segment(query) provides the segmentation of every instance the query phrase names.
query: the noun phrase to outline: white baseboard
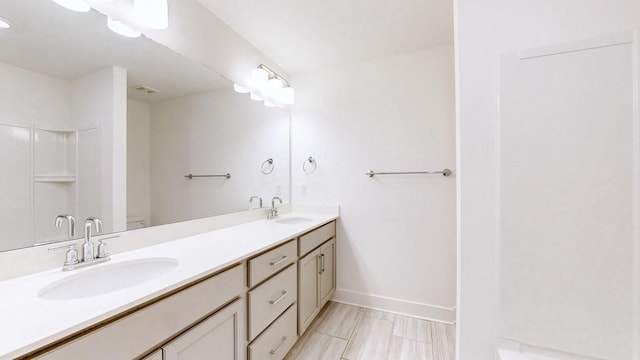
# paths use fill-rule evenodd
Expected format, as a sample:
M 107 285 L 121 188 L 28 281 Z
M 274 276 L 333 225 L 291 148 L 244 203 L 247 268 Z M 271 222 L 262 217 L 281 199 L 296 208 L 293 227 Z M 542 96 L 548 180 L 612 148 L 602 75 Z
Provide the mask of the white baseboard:
M 450 324 L 455 324 L 455 308 L 444 307 L 420 303 L 368 294 L 361 293 L 342 289 L 337 289 L 332 299 L 332 301 L 378 310 L 399 314 L 422 319 Z
M 497 338 L 497 349 L 498 355 L 497 359 L 502 360 L 598 360 L 595 358 L 580 355 L 568 353 L 557 350 L 534 346 L 525 344 L 509 339 Z

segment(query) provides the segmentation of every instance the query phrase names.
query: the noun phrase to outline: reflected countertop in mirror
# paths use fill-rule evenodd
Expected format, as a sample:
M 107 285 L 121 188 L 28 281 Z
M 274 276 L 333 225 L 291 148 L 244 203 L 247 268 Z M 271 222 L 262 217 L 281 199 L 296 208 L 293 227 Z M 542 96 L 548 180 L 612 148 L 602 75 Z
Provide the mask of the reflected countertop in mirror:
M 0 251 L 67 240 L 67 226 L 55 228 L 55 217 L 60 214 L 71 214 L 77 219 L 76 239 L 83 236 L 81 224 L 89 215 L 102 218 L 108 233 L 248 210 L 250 196 L 261 196 L 266 202 L 276 195 L 289 203 L 289 112 L 283 109 L 267 108 L 244 95 L 235 93 L 230 82 L 213 71 L 145 37 L 127 38 L 112 33 L 106 26 L 107 18 L 96 11 L 78 13 L 62 8 L 51 1 L 29 0 L 5 0 L 0 5 L 0 16 L 10 19 L 14 26 L 0 32 L 0 101 L 3 111 L 0 121 L 0 149 L 7 155 L 1 160 L 0 195 L 4 200 L 0 208 Z M 186 178 L 187 174 L 228 174 L 230 178 Z M 261 165 L 268 159 L 273 159 L 274 170 L 265 175 Z

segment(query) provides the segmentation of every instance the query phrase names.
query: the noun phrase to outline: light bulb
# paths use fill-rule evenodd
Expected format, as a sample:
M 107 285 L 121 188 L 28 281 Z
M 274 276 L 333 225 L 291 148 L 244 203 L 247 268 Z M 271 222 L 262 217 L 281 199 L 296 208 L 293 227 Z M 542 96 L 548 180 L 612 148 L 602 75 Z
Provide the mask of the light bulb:
M 55 3 L 70 10 L 72 10 L 78 12 L 87 12 L 91 10 L 91 6 L 81 0 L 53 0 Z
M 262 96 L 254 92 L 251 92 L 250 96 L 251 100 L 257 101 L 261 101 L 264 100 Z
M 114 20 L 108 17 L 107 20 L 107 24 L 108 28 L 119 35 L 131 38 L 135 38 L 140 37 L 141 33 L 132 29 L 132 28 L 117 20 Z
M 250 91 L 250 90 L 240 85 L 234 83 L 234 91 L 238 93 L 243 93 L 241 94 L 249 93 Z
M 146 26 L 152 29 L 160 30 L 168 28 L 168 4 L 167 0 L 134 0 L 134 11 L 138 19 Z
M 291 87 L 287 87 L 282 89 L 281 88 L 278 100 L 283 104 L 287 105 L 291 105 L 294 103 L 295 93 L 294 89 Z
M 284 83 L 281 79 L 275 78 L 268 80 L 268 81 L 266 89 L 267 97 L 276 98 L 278 98 L 281 91 L 284 85 Z
M 11 27 L 12 26 L 12 22 L 10 20 L 0 17 L 0 29 L 7 29 Z
M 259 68 L 258 68 L 251 70 L 251 79 L 252 87 L 256 88 L 261 90 L 266 88 L 269 79 L 269 75 L 267 71 L 263 69 Z

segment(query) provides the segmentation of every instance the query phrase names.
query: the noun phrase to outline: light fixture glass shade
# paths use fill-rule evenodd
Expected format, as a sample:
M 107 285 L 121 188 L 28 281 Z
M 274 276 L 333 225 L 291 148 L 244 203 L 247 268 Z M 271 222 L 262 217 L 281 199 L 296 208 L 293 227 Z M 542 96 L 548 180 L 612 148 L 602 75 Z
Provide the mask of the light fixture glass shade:
M 134 11 L 137 18 L 146 26 L 152 29 L 160 30 L 168 28 L 168 0 L 134 0 Z
M 254 92 L 251 92 L 250 96 L 251 100 L 257 101 L 261 101 L 264 100 L 262 96 Z
M 234 91 L 238 93 L 243 93 L 241 94 L 249 93 L 250 91 L 250 90 L 240 85 L 234 83 Z
M 265 100 L 264 103 L 265 106 L 268 107 L 275 107 L 276 105 L 276 104 L 268 100 Z
M 291 105 L 294 103 L 295 95 L 295 90 L 291 87 L 287 87 L 280 90 L 279 98 L 278 100 L 283 104 L 287 105 Z
M 257 68 L 252 70 L 251 75 L 251 79 L 252 87 L 253 87 L 260 90 L 265 89 L 269 80 L 269 75 L 267 71 L 263 69 Z
M 0 17 L 0 29 L 7 29 L 11 27 L 12 26 L 12 22 L 7 19 Z
M 81 0 L 53 0 L 55 3 L 70 10 L 72 10 L 78 12 L 87 12 L 91 10 L 91 6 L 85 2 Z
M 111 19 L 112 18 L 107 18 L 107 25 L 109 29 L 118 34 L 122 36 L 133 38 L 140 37 L 141 33 L 132 29 L 132 28 L 119 21 Z
M 280 96 L 280 92 L 283 88 L 284 87 L 284 83 L 281 79 L 275 78 L 268 80 L 266 91 L 267 97 L 270 97 L 275 99 L 279 97 Z

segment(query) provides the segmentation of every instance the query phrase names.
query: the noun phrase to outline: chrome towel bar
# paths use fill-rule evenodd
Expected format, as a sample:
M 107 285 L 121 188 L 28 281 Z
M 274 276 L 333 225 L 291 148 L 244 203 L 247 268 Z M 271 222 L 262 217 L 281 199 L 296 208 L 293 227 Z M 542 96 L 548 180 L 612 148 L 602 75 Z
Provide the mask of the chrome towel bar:
M 190 174 L 183 176 L 189 179 L 197 178 L 202 177 L 223 177 L 227 179 L 230 179 L 231 176 L 230 173 L 225 173 L 227 174 L 217 175 L 196 175 Z
M 449 169 L 443 169 L 442 171 L 428 172 L 427 171 L 421 172 L 375 172 L 371 170 L 365 174 L 371 178 L 377 175 L 403 175 L 424 174 L 441 174 L 446 177 L 450 176 L 453 172 Z

